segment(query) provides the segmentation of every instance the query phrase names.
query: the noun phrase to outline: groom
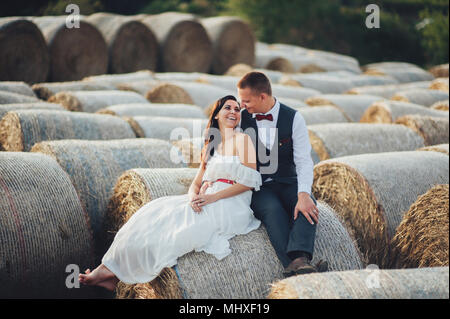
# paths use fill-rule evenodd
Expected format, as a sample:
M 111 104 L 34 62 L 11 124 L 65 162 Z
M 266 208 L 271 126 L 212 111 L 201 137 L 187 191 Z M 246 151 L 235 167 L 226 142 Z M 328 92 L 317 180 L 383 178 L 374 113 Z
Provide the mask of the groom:
M 305 122 L 302 116 L 295 110 L 279 102 L 272 94 L 270 80 L 261 72 L 249 72 L 238 82 L 238 93 L 243 108 L 240 126 L 243 131 L 251 136 L 257 152 L 257 169 L 261 173 L 263 184 L 259 191 L 253 193 L 251 206 L 256 218 L 260 219 L 266 228 L 271 242 L 280 260 L 285 268 L 285 276 L 308 273 L 327 270 L 326 262 L 321 265 L 312 265 L 311 261 L 313 253 L 316 228 L 319 212 L 314 198 L 311 194 L 311 188 L 313 180 L 313 162 L 311 158 L 311 146 Z

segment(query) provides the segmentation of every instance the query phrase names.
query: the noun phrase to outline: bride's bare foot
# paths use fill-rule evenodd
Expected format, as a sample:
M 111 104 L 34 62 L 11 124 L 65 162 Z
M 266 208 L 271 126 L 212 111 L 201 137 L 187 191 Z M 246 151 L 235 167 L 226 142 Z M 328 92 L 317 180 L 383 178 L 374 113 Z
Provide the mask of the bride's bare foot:
M 86 269 L 85 274 L 79 274 L 79 282 L 88 285 L 96 285 L 101 286 L 109 290 L 114 290 L 115 286 L 118 281 L 117 277 L 105 266 L 102 264 L 95 269 L 91 272 L 90 269 Z

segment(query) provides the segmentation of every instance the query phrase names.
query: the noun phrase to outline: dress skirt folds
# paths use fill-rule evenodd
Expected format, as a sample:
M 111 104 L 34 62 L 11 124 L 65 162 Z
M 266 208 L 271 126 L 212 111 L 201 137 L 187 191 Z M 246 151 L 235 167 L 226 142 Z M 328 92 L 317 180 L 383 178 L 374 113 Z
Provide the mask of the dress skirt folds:
M 192 210 L 188 194 L 183 195 L 162 197 L 149 202 L 138 210 L 117 233 L 112 244 L 102 259 L 102 263 L 115 274 L 120 281 L 128 284 L 149 282 L 158 276 L 162 269 L 176 265 L 177 258 L 191 251 L 203 251 L 213 255 L 219 260 L 224 258 L 231 253 L 229 241 L 234 235 L 245 234 L 260 227 L 260 221 L 254 217 L 253 212 L 250 207 L 252 191 L 248 190 L 235 196 L 219 200 L 203 207 L 202 212 L 197 213 Z M 220 179 L 228 179 L 258 190 L 262 183 L 260 172 L 241 164 L 238 156 L 223 156 L 217 153 L 209 160 L 202 180 L 213 181 Z M 206 190 L 206 194 L 214 193 L 232 186 L 223 182 L 216 182 Z

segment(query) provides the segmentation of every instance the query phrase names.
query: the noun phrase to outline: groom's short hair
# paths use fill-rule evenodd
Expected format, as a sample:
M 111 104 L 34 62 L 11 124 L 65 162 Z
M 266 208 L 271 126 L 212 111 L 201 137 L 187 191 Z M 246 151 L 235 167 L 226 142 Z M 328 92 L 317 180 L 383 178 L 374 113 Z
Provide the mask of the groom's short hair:
M 260 94 L 261 93 L 265 93 L 271 96 L 272 94 L 271 84 L 270 81 L 264 73 L 254 71 L 248 73 L 241 78 L 237 85 L 239 89 L 249 88 L 256 93 Z

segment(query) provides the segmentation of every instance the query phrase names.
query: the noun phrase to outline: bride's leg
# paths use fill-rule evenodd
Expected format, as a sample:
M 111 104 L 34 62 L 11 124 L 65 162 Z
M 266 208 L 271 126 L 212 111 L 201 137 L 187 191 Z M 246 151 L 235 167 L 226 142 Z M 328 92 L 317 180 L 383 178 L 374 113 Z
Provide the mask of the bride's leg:
M 105 265 L 101 264 L 95 269 L 91 272 L 88 268 L 85 273 L 86 274 L 80 274 L 79 276 L 79 282 L 88 285 L 98 285 L 102 282 L 106 281 L 110 281 L 112 279 L 117 279 L 117 278 Z

